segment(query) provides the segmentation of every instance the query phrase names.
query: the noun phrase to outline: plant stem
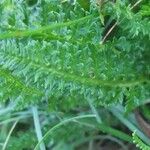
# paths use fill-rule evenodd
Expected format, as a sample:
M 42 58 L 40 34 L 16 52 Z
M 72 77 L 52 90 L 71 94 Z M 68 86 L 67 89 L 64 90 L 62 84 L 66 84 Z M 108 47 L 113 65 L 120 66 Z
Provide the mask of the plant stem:
M 46 132 L 46 133 L 43 137 L 37 144 L 34 149 L 34 150 L 38 150 L 39 147 L 42 142 L 46 139 L 47 139 L 48 136 L 55 130 L 63 125 L 67 123 L 72 122 L 77 119 L 91 118 L 95 118 L 96 116 L 92 114 L 88 114 L 90 115 L 86 115 L 78 116 L 67 119 L 64 120 L 59 123 Z
M 43 137 L 42 138 L 42 133 L 39 119 L 38 110 L 36 106 L 33 106 L 32 109 L 34 122 L 35 128 L 36 133 L 38 141 L 39 143 L 41 141 Z M 42 141 L 40 144 L 40 150 L 46 150 L 44 142 Z
M 35 35 L 40 35 L 38 34 L 43 33 L 47 31 L 53 31 L 51 30 L 61 28 L 63 27 L 75 25 L 79 23 L 84 23 L 82 22 L 93 17 L 93 15 L 87 15 L 89 16 L 82 17 L 82 18 L 71 21 L 59 23 L 55 23 L 47 26 L 44 26 L 38 29 L 32 30 L 31 29 L 22 31 L 17 31 L 11 32 L 0 34 L 0 40 L 2 40 L 10 38 L 18 38 L 29 37 Z
M 13 125 L 8 134 L 4 144 L 2 148 L 2 150 L 5 150 L 11 135 L 13 131 L 16 126 L 17 122 L 18 124 L 18 119 Z
M 96 115 L 96 119 L 98 123 L 102 123 L 101 117 L 99 115 L 94 105 L 93 104 L 91 99 L 87 98 L 87 100 L 91 109 L 94 115 L 95 114 Z
M 103 132 L 111 135 L 118 138 L 128 142 L 132 143 L 132 139 L 131 136 L 130 136 L 127 134 L 121 131 L 106 125 L 107 124 L 100 123 L 102 124 L 97 125 L 97 129 L 98 127 L 100 131 L 101 130 Z
M 146 144 L 150 143 L 150 140 L 135 126 L 137 125 L 135 125 L 129 120 L 123 116 L 123 109 L 120 105 L 120 107 L 111 107 L 110 110 L 116 118 L 117 118 L 126 126 L 133 132 L 136 131 L 137 135 L 146 143 L 148 143 Z

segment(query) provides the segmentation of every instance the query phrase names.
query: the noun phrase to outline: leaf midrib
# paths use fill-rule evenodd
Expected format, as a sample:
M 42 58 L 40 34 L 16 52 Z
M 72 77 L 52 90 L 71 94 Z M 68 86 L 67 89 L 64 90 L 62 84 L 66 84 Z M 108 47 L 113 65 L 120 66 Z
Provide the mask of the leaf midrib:
M 63 79 L 70 82 L 74 82 L 89 86 L 108 87 L 112 87 L 110 88 L 117 87 L 121 87 L 119 88 L 128 87 L 132 87 L 140 84 L 144 82 L 150 82 L 148 79 L 143 79 L 143 78 L 138 80 L 126 81 L 115 81 L 101 80 L 93 78 L 86 77 L 82 77 L 74 74 L 68 73 L 64 71 L 58 70 L 50 67 L 43 63 L 36 62 L 28 58 L 27 58 L 20 56 L 15 56 L 11 54 L 10 56 L 8 56 L 13 58 L 11 59 L 18 59 L 20 62 L 23 61 L 27 64 L 31 64 L 34 67 L 38 68 L 43 69 L 48 73 L 50 73 L 56 77 Z M 7 56 L 9 55 L 7 54 L 7 55 L 1 52 L 0 51 L 0 55 Z
M 82 18 L 71 21 L 59 23 L 54 23 L 50 25 L 41 27 L 41 28 L 33 30 L 34 29 L 29 29 L 22 31 L 17 31 L 5 33 L 1 33 L 0 36 L 0 40 L 2 40 L 10 38 L 19 38 L 28 37 L 40 34 L 41 33 L 43 33 L 47 31 L 52 31 L 52 30 L 64 27 L 75 25 L 79 23 L 83 23 L 84 21 L 93 17 L 93 15 L 87 15 L 89 16 L 82 17 Z

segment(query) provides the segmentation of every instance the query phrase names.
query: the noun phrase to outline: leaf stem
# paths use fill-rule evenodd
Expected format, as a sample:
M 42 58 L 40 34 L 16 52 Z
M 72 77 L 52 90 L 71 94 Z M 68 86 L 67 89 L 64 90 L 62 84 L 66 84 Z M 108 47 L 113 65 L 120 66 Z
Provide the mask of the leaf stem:
M 78 19 L 71 21 L 59 23 L 54 23 L 50 25 L 41 27 L 41 28 L 33 30 L 29 29 L 30 30 L 21 31 L 17 31 L 6 33 L 0 34 L 0 40 L 2 40 L 10 38 L 20 38 L 27 37 L 35 35 L 39 35 L 41 32 L 41 34 L 47 31 L 53 31 L 51 30 L 56 29 L 69 26 L 75 25 L 79 23 L 83 23 L 84 21 L 93 17 L 93 15 L 88 15 L 88 16 L 80 18 L 81 19 Z
M 11 135 L 18 122 L 18 120 L 16 121 L 15 122 L 11 128 L 8 134 L 4 144 L 2 148 L 2 150 L 5 150 Z
M 107 133 L 118 138 L 128 142 L 132 143 L 132 137 L 125 133 L 114 128 L 110 127 L 105 124 L 102 123 L 97 126 L 102 132 Z
M 46 133 L 43 137 L 38 143 L 35 147 L 34 150 L 38 150 L 39 147 L 42 142 L 55 130 L 61 126 L 65 124 L 73 121 L 77 119 L 91 118 L 96 117 L 96 116 L 92 114 L 93 115 L 90 114 L 88 115 L 86 115 L 78 116 L 67 119 L 64 120 L 59 123 L 46 132 Z
M 128 87 L 133 87 L 140 84 L 144 82 L 150 82 L 150 80 L 145 78 L 143 78 L 136 80 L 125 81 L 113 80 L 114 81 L 108 80 L 103 80 L 94 78 L 94 79 L 87 77 L 82 77 L 75 74 L 72 74 L 64 71 L 58 70 L 55 68 L 50 67 L 43 63 L 41 64 L 30 59 L 19 56 L 13 56 L 12 53 L 10 57 L 14 57 L 20 61 L 25 60 L 25 61 L 28 65 L 29 61 L 31 61 L 31 65 L 37 68 L 42 68 L 49 73 L 51 73 L 51 75 L 53 75 L 59 78 L 62 78 L 67 81 L 74 82 L 90 86 L 94 86 L 115 87 L 121 87 L 119 88 Z M 24 84 L 19 82 L 19 80 L 16 80 L 17 84 L 20 84 L 20 86 L 24 86 L 21 88 L 25 89 L 24 88 L 28 89 L 28 91 L 33 91 L 37 93 L 38 95 L 42 95 L 43 97 L 43 93 L 37 89 L 30 87 L 30 90 L 27 87 L 24 87 L 25 86 Z M 0 73 L 4 74 L 8 76 L 8 74 L 0 68 Z M 0 52 L 0 55 L 5 55 L 7 56 L 11 54 L 9 54 L 7 55 Z M 14 80 L 14 77 L 13 78 Z
M 32 109 L 34 122 L 36 134 L 39 142 L 43 139 L 41 128 L 39 119 L 38 110 L 36 106 L 33 106 Z M 40 150 L 46 150 L 46 148 L 44 142 L 42 141 L 39 146 L 40 148 Z
M 129 120 L 123 116 L 123 109 L 120 105 L 119 107 L 111 107 L 110 110 L 115 117 L 117 118 L 125 125 L 133 132 L 136 130 L 137 131 L 137 135 L 142 139 L 143 139 L 144 142 L 149 143 L 150 143 L 150 140 L 138 129 L 139 128 L 135 126 L 137 125 L 135 125 Z

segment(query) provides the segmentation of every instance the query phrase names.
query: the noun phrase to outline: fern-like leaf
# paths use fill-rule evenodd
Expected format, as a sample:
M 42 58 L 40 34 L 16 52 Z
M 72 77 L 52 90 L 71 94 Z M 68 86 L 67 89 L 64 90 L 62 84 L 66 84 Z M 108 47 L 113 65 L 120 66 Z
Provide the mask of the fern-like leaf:
M 143 58 L 142 52 L 147 53 L 147 49 L 143 50 L 149 45 L 144 43 L 142 48 L 140 47 L 141 43 L 137 41 L 136 46 L 131 43 L 133 39 L 121 37 L 105 44 L 101 45 L 99 43 L 102 38 L 102 32 L 104 32 L 103 24 L 99 17 L 99 13 L 95 5 L 91 4 L 89 12 L 83 9 L 77 2 L 75 6 L 70 6 L 70 4 L 60 2 L 56 0 L 51 2 L 45 1 L 38 3 L 32 7 L 29 7 L 27 3 L 22 1 L 11 3 L 2 2 L 1 13 L 1 25 L 4 28 L 0 28 L 0 63 L 1 75 L 0 80 L 3 80 L 0 84 L 2 101 L 9 99 L 17 102 L 20 107 L 25 107 L 39 101 L 49 101 L 53 96 L 58 100 L 62 97 L 77 97 L 81 99 L 91 99 L 97 104 L 106 105 L 120 101 L 121 103 L 125 94 L 132 101 L 138 101 L 137 97 L 142 100 L 149 96 L 149 81 L 148 73 L 149 67 L 145 68 L 147 63 Z M 122 43 L 125 43 L 127 50 L 122 48 Z M 125 28 L 122 33 L 126 32 Z M 140 92 L 144 89 L 144 93 Z M 23 100 L 15 100 L 18 98 Z
M 133 141 L 136 145 L 138 147 L 142 150 L 150 150 L 150 146 L 146 145 L 136 134 L 135 131 L 132 135 L 133 139 Z

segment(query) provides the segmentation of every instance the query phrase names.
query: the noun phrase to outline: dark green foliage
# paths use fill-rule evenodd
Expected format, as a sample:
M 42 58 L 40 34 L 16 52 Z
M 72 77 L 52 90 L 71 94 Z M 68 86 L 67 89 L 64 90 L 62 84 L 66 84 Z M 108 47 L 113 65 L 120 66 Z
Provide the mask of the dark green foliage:
M 37 142 L 35 134 L 33 131 L 27 131 L 25 132 L 21 132 L 16 135 L 17 136 L 12 136 L 9 143 L 7 147 L 7 150 L 19 150 L 30 149 L 28 148 L 33 149 L 34 147 L 34 146 Z

